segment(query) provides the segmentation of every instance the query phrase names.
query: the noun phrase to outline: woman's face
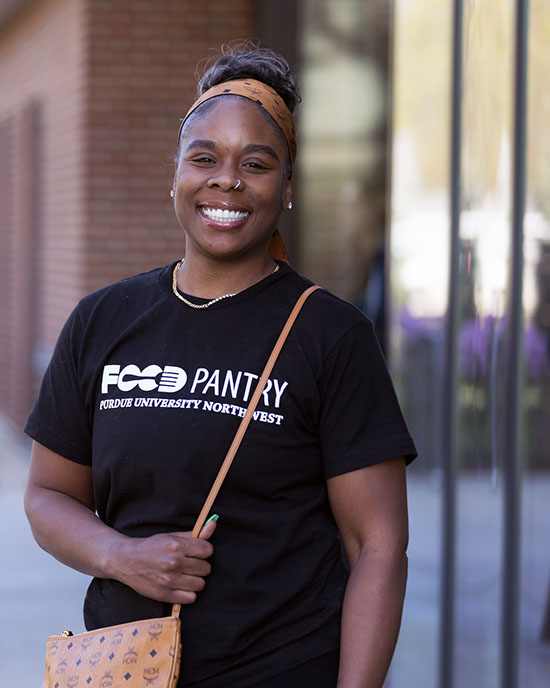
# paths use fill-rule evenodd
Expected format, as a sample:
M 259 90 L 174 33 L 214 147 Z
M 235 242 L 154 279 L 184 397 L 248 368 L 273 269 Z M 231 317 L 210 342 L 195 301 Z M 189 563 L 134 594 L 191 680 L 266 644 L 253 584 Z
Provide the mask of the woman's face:
M 288 153 L 285 140 L 269 122 L 254 103 L 241 98 L 218 97 L 203 115 L 199 113 L 183 131 L 175 179 L 175 209 L 178 220 L 187 235 L 186 256 L 190 257 L 193 253 L 221 259 L 258 257 L 264 259 L 281 211 L 286 208 L 291 196 L 290 181 L 285 178 L 284 171 Z

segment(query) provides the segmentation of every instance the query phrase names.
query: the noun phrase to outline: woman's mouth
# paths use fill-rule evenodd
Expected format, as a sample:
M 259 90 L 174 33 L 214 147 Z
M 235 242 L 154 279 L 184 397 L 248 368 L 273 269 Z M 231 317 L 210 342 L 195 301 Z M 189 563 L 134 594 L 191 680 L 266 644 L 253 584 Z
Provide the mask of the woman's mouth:
M 224 209 L 205 206 L 199 206 L 199 211 L 202 216 L 208 220 L 220 225 L 228 226 L 233 226 L 242 222 L 249 216 L 249 212 L 245 211 Z

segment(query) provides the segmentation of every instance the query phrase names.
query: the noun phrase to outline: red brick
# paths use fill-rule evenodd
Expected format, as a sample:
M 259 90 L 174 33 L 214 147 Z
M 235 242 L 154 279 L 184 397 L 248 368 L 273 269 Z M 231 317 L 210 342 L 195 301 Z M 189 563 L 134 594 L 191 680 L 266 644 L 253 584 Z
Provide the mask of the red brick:
M 0 199 L 4 215 L 0 237 L 0 285 L 5 296 L 1 306 L 0 371 L 10 390 L 0 398 L 0 409 L 18 423 L 24 419 L 40 374 L 32 365 L 34 351 L 51 349 L 66 317 L 82 295 L 109 282 L 179 258 L 184 245 L 183 234 L 176 221 L 169 196 L 179 120 L 195 97 L 195 64 L 232 39 L 254 34 L 256 4 L 251 0 L 237 0 L 231 3 L 211 0 L 50 0 L 29 5 L 0 35 L 0 143 L 4 143 L 0 163 Z M 29 151 L 25 134 L 32 102 L 40 103 L 40 151 Z M 36 189 L 28 187 L 34 173 L 30 162 L 38 154 L 38 217 L 33 219 L 29 201 Z

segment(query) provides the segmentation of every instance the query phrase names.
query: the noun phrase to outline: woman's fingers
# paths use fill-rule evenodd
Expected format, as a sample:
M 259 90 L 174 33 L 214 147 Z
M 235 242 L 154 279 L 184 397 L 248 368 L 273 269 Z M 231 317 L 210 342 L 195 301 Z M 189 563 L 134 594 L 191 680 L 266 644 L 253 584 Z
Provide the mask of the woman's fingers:
M 197 576 L 206 576 L 210 574 L 211 570 L 211 565 L 207 558 L 202 558 L 203 552 L 201 551 L 197 552 L 200 556 L 184 553 L 181 551 L 175 552 L 172 550 L 159 564 L 165 574 L 172 574 L 176 576 L 184 575 Z
M 215 529 L 215 522 L 212 530 L 212 523 L 204 527 L 200 534 L 199 538 L 192 538 L 190 534 L 186 532 L 182 533 L 172 533 L 164 535 L 152 536 L 154 538 L 163 538 L 167 540 L 167 547 L 176 555 L 188 558 L 207 559 L 212 555 L 214 550 L 212 545 L 206 538 L 202 537 L 202 533 L 206 528 L 213 531 L 208 536 L 209 538 Z M 168 545 L 169 540 L 173 541 Z
M 164 602 L 190 604 L 196 600 L 196 595 L 205 588 L 205 578 L 211 573 L 211 565 L 208 559 L 212 556 L 214 549 L 209 539 L 216 529 L 216 521 L 210 521 L 202 530 L 199 538 L 194 538 L 187 532 L 160 534 L 144 538 L 128 539 L 126 551 L 121 554 L 122 560 L 119 569 L 121 574 L 118 578 L 142 595 Z
M 199 534 L 199 539 L 204 540 L 208 540 L 212 536 L 215 531 L 217 527 L 218 516 L 219 515 L 215 514 L 207 520 L 205 524 L 202 528 Z

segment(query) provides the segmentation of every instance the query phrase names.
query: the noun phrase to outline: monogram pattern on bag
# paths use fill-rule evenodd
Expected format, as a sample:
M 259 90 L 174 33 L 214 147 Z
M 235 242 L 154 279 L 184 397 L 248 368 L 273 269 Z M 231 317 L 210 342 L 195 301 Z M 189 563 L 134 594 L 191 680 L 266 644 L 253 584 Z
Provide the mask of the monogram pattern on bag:
M 152 640 L 156 640 L 162 633 L 163 629 L 163 624 L 161 623 L 153 623 L 151 624 L 150 624 L 148 632 Z
M 137 662 L 138 656 L 133 647 L 130 647 L 127 652 L 124 653 L 123 658 L 123 663 L 126 664 L 136 664 Z
M 100 682 L 100 688 L 111 688 L 113 685 L 113 680 L 114 682 L 113 675 L 109 672 L 107 672 L 101 677 Z
M 100 661 L 103 654 L 102 652 L 95 652 L 90 658 L 89 660 L 89 664 L 93 667 L 95 667 L 99 662 Z
M 118 688 L 124 686 L 130 688 L 175 688 L 179 674 L 179 659 L 181 655 L 181 646 L 179 640 L 179 623 L 174 619 L 169 616 L 165 619 L 149 620 L 65 638 L 56 636 L 48 639 L 45 675 L 43 688 Z
M 118 630 L 113 637 L 111 641 L 112 646 L 113 645 L 120 645 L 123 640 L 124 636 L 123 632 L 120 630 Z
M 160 672 L 159 668 L 153 667 L 155 668 L 145 668 L 143 671 L 143 677 L 147 683 L 148 686 L 153 684 L 159 678 Z
M 66 660 L 62 659 L 57 665 L 55 672 L 56 675 L 63 674 L 66 672 L 68 665 Z

